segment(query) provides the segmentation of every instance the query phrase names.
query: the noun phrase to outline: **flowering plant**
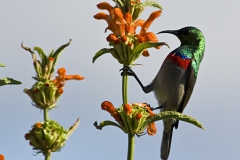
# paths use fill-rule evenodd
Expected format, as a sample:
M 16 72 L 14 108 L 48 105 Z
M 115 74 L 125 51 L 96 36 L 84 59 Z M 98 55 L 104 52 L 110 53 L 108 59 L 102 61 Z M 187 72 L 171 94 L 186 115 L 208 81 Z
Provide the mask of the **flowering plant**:
M 29 89 L 24 89 L 24 91 L 31 99 L 34 106 L 44 111 L 44 122 L 38 122 L 32 126 L 32 128 L 25 136 L 25 140 L 30 140 L 30 144 L 37 153 L 41 153 L 45 156 L 45 160 L 51 160 L 51 152 L 59 151 L 64 146 L 67 139 L 73 132 L 77 127 L 81 119 L 78 119 L 73 126 L 66 130 L 56 122 L 52 120 L 49 120 L 48 111 L 56 106 L 56 103 L 61 95 L 63 94 L 63 88 L 65 85 L 66 80 L 83 80 L 84 77 L 77 75 L 66 75 L 66 68 L 61 68 L 57 70 L 58 75 L 53 79 L 53 74 L 55 69 L 55 65 L 57 61 L 62 50 L 70 44 L 71 40 L 66 44 L 61 46 L 54 52 L 53 49 L 50 54 L 47 56 L 43 50 L 39 47 L 34 47 L 34 49 L 38 54 L 41 60 L 37 60 L 36 55 L 31 49 L 22 45 L 22 48 L 30 52 L 32 56 L 33 60 L 34 67 L 36 72 L 36 76 L 32 78 L 38 81 Z
M 98 58 L 104 54 L 109 53 L 121 64 L 123 64 L 122 74 L 122 98 L 123 102 L 119 108 L 115 108 L 111 102 L 105 100 L 101 105 L 102 109 L 108 111 L 117 122 L 117 123 L 108 120 L 100 123 L 95 122 L 94 125 L 96 128 L 101 130 L 103 127 L 111 125 L 120 128 L 124 133 L 128 134 L 128 149 L 127 160 L 134 160 L 134 151 L 135 135 L 139 136 L 144 134 L 146 129 L 149 135 L 154 135 L 157 131 L 155 124 L 156 121 L 160 120 L 173 118 L 191 123 L 201 128 L 204 128 L 197 120 L 189 116 L 177 112 L 167 111 L 156 114 L 153 112 L 151 107 L 145 103 L 136 103 L 128 104 L 128 72 L 130 68 L 138 58 L 142 55 L 146 57 L 150 55 L 147 49 L 154 47 L 159 50 L 163 44 L 169 47 L 166 42 L 158 42 L 156 35 L 148 30 L 154 20 L 160 16 L 162 12 L 162 7 L 156 2 L 150 1 L 142 2 L 139 0 L 113 0 L 115 3 L 115 7 L 106 2 L 102 2 L 97 5 L 99 9 L 108 11 L 108 15 L 104 12 L 97 13 L 94 18 L 98 20 L 105 20 L 108 25 L 105 31 L 109 30 L 113 33 L 109 34 L 106 39 L 108 41 L 111 48 L 104 48 L 98 51 L 94 56 L 92 62 L 94 63 Z M 147 20 L 143 20 L 139 18 L 140 15 L 146 6 L 152 6 L 158 8 L 159 10 L 152 12 Z M 136 30 L 137 26 L 141 28 L 138 34 Z

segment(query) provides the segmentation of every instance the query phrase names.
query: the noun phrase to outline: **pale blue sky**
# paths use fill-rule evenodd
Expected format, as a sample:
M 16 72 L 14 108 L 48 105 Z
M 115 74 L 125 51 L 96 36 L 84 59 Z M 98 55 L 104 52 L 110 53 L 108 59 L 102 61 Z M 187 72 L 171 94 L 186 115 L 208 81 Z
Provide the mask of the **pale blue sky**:
M 60 153 L 53 153 L 52 160 L 80 159 L 85 160 L 105 160 L 112 159 L 121 160 L 126 159 L 127 145 L 127 135 L 117 128 L 113 127 L 106 127 L 102 131 L 94 129 L 93 121 L 114 120 L 107 112 L 101 110 L 100 105 L 105 100 L 111 101 L 117 108 L 121 103 L 121 77 L 119 71 L 122 66 L 109 54 L 102 56 L 93 65 L 91 61 L 95 53 L 100 49 L 109 46 L 105 39 L 109 33 L 103 33 L 107 25 L 105 21 L 97 21 L 92 16 L 100 11 L 95 5 L 102 1 L 94 0 L 89 1 L 71 0 L 54 0 L 50 1 L 44 0 L 29 0 L 13 1 L 0 1 L 0 62 L 5 64 L 7 68 L 1 68 L 1 77 L 12 77 L 23 82 L 20 86 L 5 86 L 1 87 L 0 146 L 0 153 L 5 155 L 6 160 L 40 160 L 44 159 L 42 155 L 33 156 L 34 153 L 23 136 L 35 122 L 43 120 L 42 112 L 31 105 L 30 98 L 22 92 L 24 88 L 29 88 L 33 85 L 34 81 L 31 77 L 35 75 L 32 63 L 31 55 L 20 47 L 21 42 L 24 41 L 24 45 L 30 47 L 41 46 L 47 53 L 72 39 L 71 45 L 65 49 L 58 61 L 57 68 L 65 67 L 69 74 L 79 74 L 85 76 L 85 81 L 70 81 L 66 84 L 64 94 L 60 99 L 58 107 L 50 112 L 50 118 L 56 120 L 66 128 L 72 125 L 79 116 L 82 120 L 78 128 L 69 139 Z M 240 33 L 239 10 L 240 2 L 236 0 L 227 1 L 209 0 L 202 1 L 192 0 L 177 1 L 157 0 L 164 8 L 162 16 L 153 23 L 149 30 L 155 33 L 167 29 L 177 29 L 187 26 L 196 26 L 202 31 L 206 39 L 206 49 L 204 58 L 201 65 L 197 82 L 191 100 L 183 112 L 198 119 L 208 129 L 204 131 L 190 124 L 181 122 L 178 130 L 174 130 L 170 156 L 169 160 L 181 159 L 188 160 L 235 160 L 240 158 L 240 127 L 240 110 L 238 102 L 240 93 L 239 74 L 239 63 L 240 55 L 238 51 Z M 179 46 L 177 38 L 172 35 L 163 34 L 158 36 L 159 41 L 165 41 L 170 45 L 171 49 L 164 47 L 160 50 L 149 49 L 151 56 L 147 58 L 142 57 L 135 62 L 145 66 L 137 66 L 133 68 L 146 86 L 151 82 L 159 69 L 162 62 L 169 52 Z M 162 130 L 162 122 L 157 122 L 159 133 L 153 137 L 147 135 L 136 139 L 135 160 L 160 159 L 160 146 Z M 147 102 L 156 107 L 157 103 L 152 93 L 145 95 L 134 79 L 130 77 L 129 84 L 129 102 Z M 157 9 L 149 8 L 143 12 L 141 18 L 146 19 L 150 13 Z

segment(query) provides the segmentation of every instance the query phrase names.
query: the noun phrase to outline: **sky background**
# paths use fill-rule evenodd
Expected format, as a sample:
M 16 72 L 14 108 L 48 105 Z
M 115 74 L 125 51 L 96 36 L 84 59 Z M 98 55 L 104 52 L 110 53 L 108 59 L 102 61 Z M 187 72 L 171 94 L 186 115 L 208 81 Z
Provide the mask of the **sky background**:
M 66 128 L 70 127 L 78 117 L 82 117 L 79 127 L 70 137 L 62 151 L 52 154 L 52 160 L 80 159 L 85 160 L 106 160 L 110 159 L 121 160 L 126 159 L 127 153 L 127 135 L 115 127 L 107 127 L 102 130 L 96 130 L 92 124 L 96 121 L 113 120 L 111 116 L 100 108 L 101 103 L 106 100 L 110 101 L 117 107 L 122 104 L 121 91 L 121 77 L 119 71 L 122 67 L 110 54 L 103 55 L 92 64 L 92 58 L 99 49 L 107 47 L 106 36 L 111 32 L 103 33 L 107 25 L 105 21 L 97 21 L 92 16 L 101 11 L 95 6 L 102 1 L 94 0 L 85 1 L 77 0 L 54 0 L 50 1 L 44 0 L 27 0 L 15 1 L 9 0 L 0 2 L 0 62 L 7 66 L 1 69 L 1 77 L 11 77 L 21 81 L 23 85 L 13 86 L 2 86 L 0 94 L 1 99 L 0 130 L 0 153 L 5 155 L 6 160 L 41 160 L 45 158 L 41 155 L 33 156 L 34 152 L 24 137 L 34 123 L 43 120 L 43 113 L 38 109 L 32 106 L 30 98 L 22 92 L 24 88 L 30 88 L 36 82 L 30 77 L 35 76 L 31 55 L 20 47 L 22 40 L 27 47 L 40 46 L 47 53 L 72 39 L 72 43 L 62 53 L 55 68 L 65 67 L 68 74 L 79 74 L 85 77 L 85 81 L 68 81 L 56 109 L 50 111 L 50 118 L 57 121 Z M 240 41 L 239 0 L 223 1 L 215 0 L 203 1 L 191 0 L 177 1 L 157 0 L 164 8 L 162 15 L 152 25 L 148 30 L 155 33 L 168 29 L 179 29 L 186 26 L 196 26 L 202 31 L 206 39 L 206 49 L 192 97 L 183 112 L 199 120 L 207 130 L 202 130 L 188 123 L 180 122 L 178 130 L 174 130 L 169 160 L 181 159 L 190 160 L 211 160 L 215 159 L 222 160 L 235 160 L 240 159 L 240 127 L 240 114 L 239 101 L 240 97 L 239 70 L 239 63 L 240 55 L 238 51 Z M 175 36 L 168 34 L 157 35 L 159 41 L 167 42 L 171 48 L 164 47 L 160 50 L 150 49 L 150 58 L 140 57 L 136 62 L 144 65 L 134 67 L 133 69 L 145 85 L 149 84 L 157 73 L 163 61 L 169 52 L 178 47 L 180 43 Z M 160 145 L 162 134 L 162 122 L 157 122 L 158 134 L 154 136 L 146 135 L 136 139 L 135 148 L 135 160 L 144 160 L 148 159 L 157 160 L 160 156 Z M 129 77 L 129 102 L 146 102 L 157 107 L 157 102 L 152 93 L 144 94 L 134 79 Z M 145 20 L 155 8 L 147 8 L 140 17 Z M 114 3 L 109 0 L 110 5 Z

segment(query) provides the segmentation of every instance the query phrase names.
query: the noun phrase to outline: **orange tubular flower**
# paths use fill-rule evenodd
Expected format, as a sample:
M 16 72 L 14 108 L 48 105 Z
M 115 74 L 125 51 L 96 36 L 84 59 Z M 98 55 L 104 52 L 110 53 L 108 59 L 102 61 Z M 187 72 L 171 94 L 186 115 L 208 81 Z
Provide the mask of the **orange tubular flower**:
M 139 41 L 140 43 L 145 42 L 151 41 L 153 42 L 157 42 L 158 40 L 155 34 L 151 32 L 147 32 L 147 30 L 156 18 L 157 18 L 161 15 L 162 11 L 160 10 L 153 12 L 149 17 L 144 23 L 142 26 L 142 28 L 139 35 L 138 36 Z
M 152 124 L 148 125 L 147 129 L 147 133 L 150 135 L 155 135 L 157 133 L 157 129 L 155 123 L 150 123 Z M 154 116 L 155 114 L 150 108 L 149 106 L 146 106 L 147 111 L 150 115 L 150 117 Z
M 147 29 L 149 28 L 153 21 L 161 15 L 162 11 L 161 10 L 157 10 L 159 11 L 152 12 L 148 19 L 146 20 L 142 27 L 141 32 L 140 30 L 140 35 L 144 35 L 142 34 L 146 33 Z
M 103 9 L 108 10 L 109 13 L 115 8 L 113 7 L 108 3 L 106 2 L 101 2 L 103 3 L 99 3 L 97 6 L 98 8 L 103 10 L 105 10 Z
M 105 31 L 108 29 L 112 31 L 116 36 L 121 36 L 125 34 L 124 25 L 124 20 L 122 12 L 120 9 L 121 8 L 116 8 L 112 7 L 109 3 L 105 2 L 101 2 L 103 3 L 99 3 L 97 6 L 99 9 L 108 10 L 109 14 L 108 16 L 105 12 L 101 12 L 95 15 L 94 18 L 98 20 L 106 20 L 108 24 L 108 26 Z
M 155 114 L 150 108 L 147 104 L 145 107 L 147 110 L 147 112 L 151 115 L 149 116 L 154 116 Z
M 120 40 L 115 36 L 117 35 L 111 34 L 107 37 L 107 41 L 112 42 L 116 45 L 120 43 Z M 122 37 L 123 37 L 123 36 L 122 35 Z
M 128 12 L 126 12 L 124 18 L 126 22 L 125 26 L 125 30 L 127 32 L 125 33 L 136 34 L 136 28 L 139 26 L 143 26 L 143 25 L 145 21 L 140 19 L 133 21 L 132 20 L 132 15 Z
M 122 123 L 122 119 L 120 114 L 118 112 L 114 112 L 112 115 L 115 120 L 119 123 Z
M 64 85 L 66 80 L 84 80 L 84 77 L 83 77 L 79 75 L 66 75 L 66 71 L 65 68 L 61 68 L 57 70 L 59 71 L 57 72 L 59 76 L 55 77 L 57 78 L 52 81 L 55 83 L 56 87 L 63 87 Z
M 147 129 L 147 133 L 150 135 L 154 135 L 158 132 L 157 131 L 155 123 L 150 123 L 152 124 L 148 125 Z
M 111 102 L 107 101 L 104 101 L 101 105 L 101 107 L 102 109 L 107 111 L 111 114 L 115 113 L 116 111 L 116 110 Z
M 5 159 L 4 155 L 0 154 L 0 160 L 5 160 Z

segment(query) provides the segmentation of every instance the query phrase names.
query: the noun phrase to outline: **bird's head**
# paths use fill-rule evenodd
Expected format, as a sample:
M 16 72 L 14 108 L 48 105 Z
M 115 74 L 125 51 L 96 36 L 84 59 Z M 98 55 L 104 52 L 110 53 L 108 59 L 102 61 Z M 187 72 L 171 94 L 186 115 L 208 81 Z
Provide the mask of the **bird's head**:
M 182 28 L 178 30 L 167 30 L 159 32 L 156 34 L 165 33 L 169 33 L 174 35 L 178 37 L 181 42 L 181 45 L 200 45 L 198 44 L 202 41 L 204 41 L 204 37 L 201 31 L 195 27 L 185 27 L 183 28 Z

